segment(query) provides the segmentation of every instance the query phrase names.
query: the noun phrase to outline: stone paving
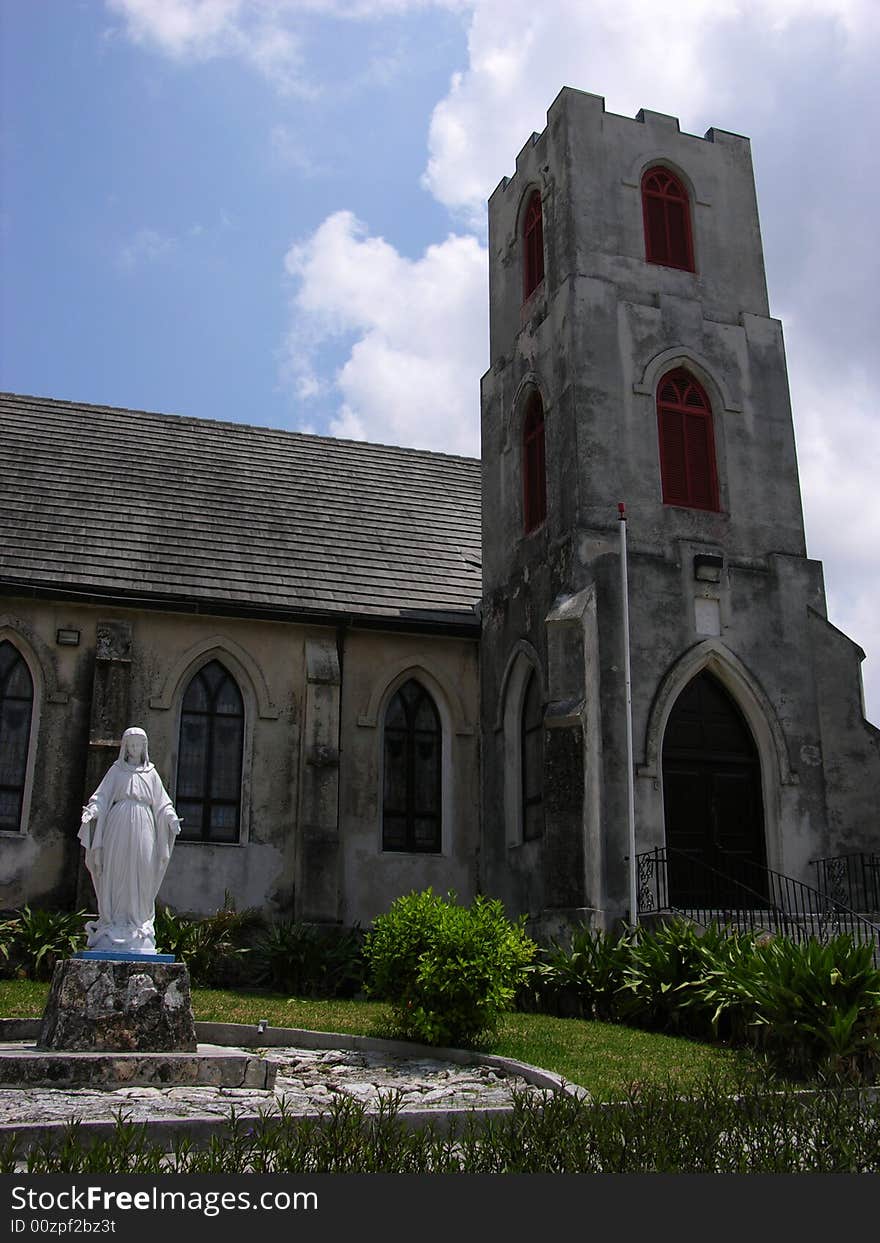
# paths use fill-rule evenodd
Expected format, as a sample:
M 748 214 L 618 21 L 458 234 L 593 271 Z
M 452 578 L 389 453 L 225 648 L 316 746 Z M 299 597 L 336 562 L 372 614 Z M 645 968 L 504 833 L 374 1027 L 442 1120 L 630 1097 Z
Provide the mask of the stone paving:
M 281 1101 L 290 1114 L 317 1114 L 328 1109 L 339 1095 L 356 1099 L 372 1111 L 383 1094 L 398 1093 L 401 1113 L 510 1107 L 514 1091 L 537 1092 L 526 1080 L 499 1067 L 459 1064 L 427 1057 L 411 1058 L 374 1051 L 282 1047 L 246 1051 L 266 1058 L 278 1067 L 274 1092 L 247 1088 L 183 1087 L 132 1087 L 110 1090 L 33 1088 L 0 1090 L 0 1127 L 7 1128 L 66 1122 L 74 1117 L 84 1122 L 111 1121 L 120 1110 L 136 1122 L 165 1119 L 226 1118 L 233 1107 L 237 1114 L 253 1115 L 277 1111 Z

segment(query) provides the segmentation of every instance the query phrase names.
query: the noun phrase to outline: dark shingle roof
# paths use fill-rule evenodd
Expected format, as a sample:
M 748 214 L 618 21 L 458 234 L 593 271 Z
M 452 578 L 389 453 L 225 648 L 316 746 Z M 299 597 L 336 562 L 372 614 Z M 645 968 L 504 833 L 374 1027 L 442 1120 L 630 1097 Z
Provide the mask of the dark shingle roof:
M 338 614 L 423 624 L 475 625 L 474 603 L 480 595 L 480 466 L 476 460 L 411 449 L 354 442 L 250 426 L 0 393 L 0 574 L 6 583 L 93 593 L 97 596 L 158 599 L 198 606 L 310 615 Z

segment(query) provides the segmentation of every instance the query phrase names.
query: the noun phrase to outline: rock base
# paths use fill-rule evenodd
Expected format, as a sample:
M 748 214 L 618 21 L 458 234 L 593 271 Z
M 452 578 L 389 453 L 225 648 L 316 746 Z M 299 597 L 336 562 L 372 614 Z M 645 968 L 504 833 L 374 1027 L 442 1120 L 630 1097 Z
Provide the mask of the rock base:
M 197 1047 L 188 971 L 184 963 L 167 963 L 68 959 L 56 965 L 37 1043 L 37 1049 L 79 1052 L 195 1052 Z

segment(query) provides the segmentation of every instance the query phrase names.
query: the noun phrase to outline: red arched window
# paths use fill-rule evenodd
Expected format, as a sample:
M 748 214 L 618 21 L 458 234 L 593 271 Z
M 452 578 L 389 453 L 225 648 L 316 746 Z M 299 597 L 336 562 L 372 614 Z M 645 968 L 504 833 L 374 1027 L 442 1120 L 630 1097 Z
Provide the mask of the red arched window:
M 681 181 L 667 169 L 655 166 L 645 173 L 642 180 L 642 194 L 646 257 L 648 262 L 694 271 L 694 266 L 689 197 Z
M 527 299 L 544 278 L 544 256 L 542 206 L 540 193 L 536 189 L 530 197 L 524 218 L 523 231 L 523 277 L 524 281 L 523 298 Z
M 711 405 L 703 388 L 686 370 L 679 368 L 666 374 L 659 384 L 657 402 L 663 503 L 717 511 L 719 507 Z
M 534 393 L 529 402 L 523 425 L 523 486 L 524 528 L 527 533 L 539 526 L 546 516 L 545 442 L 543 405 L 539 394 Z

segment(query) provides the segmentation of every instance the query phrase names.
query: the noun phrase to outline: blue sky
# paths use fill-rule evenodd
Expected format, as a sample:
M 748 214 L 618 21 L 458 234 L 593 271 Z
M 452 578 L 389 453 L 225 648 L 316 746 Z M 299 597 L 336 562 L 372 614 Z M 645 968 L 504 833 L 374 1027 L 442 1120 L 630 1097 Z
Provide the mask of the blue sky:
M 875 0 L 677 0 L 674 42 L 654 0 L 421 0 L 3 0 L 0 4 L 1 208 L 0 386 L 13 391 L 347 435 L 466 453 L 478 452 L 479 378 L 487 363 L 485 200 L 564 84 L 603 94 L 609 110 L 632 116 L 641 106 L 678 115 L 683 129 L 702 134 L 711 124 L 752 138 L 772 310 L 785 327 L 810 555 L 824 559 L 830 618 L 868 650 L 864 671 L 869 713 L 880 721 L 879 383 L 873 362 L 878 327 L 877 146 L 880 7 Z

